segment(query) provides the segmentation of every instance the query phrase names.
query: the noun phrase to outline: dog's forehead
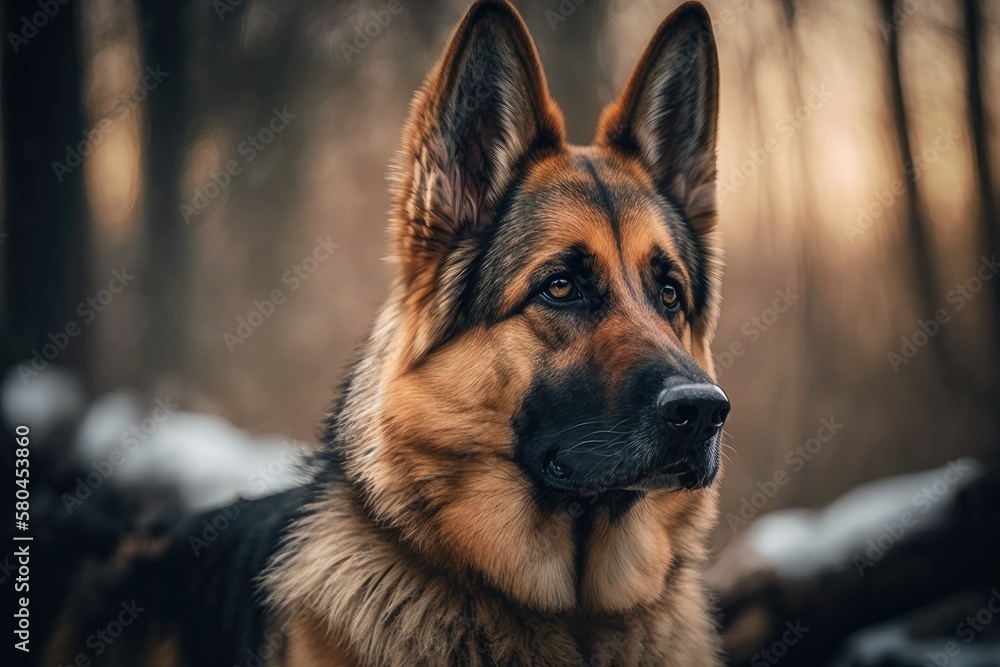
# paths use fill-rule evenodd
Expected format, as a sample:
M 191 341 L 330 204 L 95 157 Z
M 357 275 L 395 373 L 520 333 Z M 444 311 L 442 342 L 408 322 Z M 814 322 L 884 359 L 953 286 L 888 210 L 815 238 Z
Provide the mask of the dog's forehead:
M 659 195 L 646 171 L 635 161 L 593 148 L 575 148 L 570 151 L 540 160 L 531 167 L 513 194 L 508 215 L 501 234 L 509 239 L 530 239 L 534 249 L 548 248 L 555 252 L 570 248 L 584 248 L 606 262 L 636 266 L 647 263 L 653 250 L 664 252 L 680 264 L 685 273 L 691 272 L 684 249 L 690 240 L 683 218 L 678 209 Z

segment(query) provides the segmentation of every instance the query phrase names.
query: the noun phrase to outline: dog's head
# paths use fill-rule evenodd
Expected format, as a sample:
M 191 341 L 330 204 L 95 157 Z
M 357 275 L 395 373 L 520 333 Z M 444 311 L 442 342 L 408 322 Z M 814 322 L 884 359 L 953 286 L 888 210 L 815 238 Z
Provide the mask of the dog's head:
M 516 11 L 503 0 L 482 0 L 469 10 L 412 106 L 396 173 L 392 235 L 401 272 L 388 308 L 376 328 L 378 366 L 371 379 L 373 397 L 365 418 L 376 424 L 351 460 L 351 469 L 367 483 L 380 515 L 397 522 L 420 547 L 484 573 L 489 581 L 521 601 L 549 609 L 575 602 L 580 550 L 618 549 L 579 533 L 578 518 L 620 526 L 643 544 L 629 546 L 652 572 L 674 549 L 667 525 L 715 500 L 711 488 L 719 470 L 721 430 L 730 406 L 714 380 L 709 348 L 719 308 L 721 259 L 715 234 L 716 212 L 717 55 L 708 17 L 700 3 L 685 4 L 660 25 L 618 99 L 604 111 L 591 147 L 567 145 L 560 112 L 550 97 L 533 43 Z M 621 603 L 605 600 L 605 607 L 622 607 L 632 584 L 618 584 Z

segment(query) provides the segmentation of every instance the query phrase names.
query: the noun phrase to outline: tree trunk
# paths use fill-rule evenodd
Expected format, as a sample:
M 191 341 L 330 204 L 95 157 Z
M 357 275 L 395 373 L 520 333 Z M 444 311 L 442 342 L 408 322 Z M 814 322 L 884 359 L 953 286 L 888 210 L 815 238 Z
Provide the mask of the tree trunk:
M 28 384 L 52 362 L 80 371 L 86 386 L 91 386 L 90 321 L 77 310 L 88 297 L 90 272 L 90 235 L 81 152 L 86 151 L 81 89 L 82 64 L 76 5 L 59 5 L 54 17 L 41 12 L 36 0 L 5 0 L 3 8 L 7 36 L 2 62 L 4 213 L 4 235 L 0 240 L 3 257 L 3 293 L 0 359 L 4 368 L 16 363 L 24 381 Z
M 938 288 L 939 271 L 930 243 L 930 220 L 920 197 L 918 184 L 907 171 L 915 162 L 909 136 L 909 120 L 901 77 L 899 30 L 894 18 L 900 4 L 899 0 L 878 0 L 885 26 L 891 26 L 886 32 L 887 75 L 889 84 L 892 116 L 897 135 L 899 165 L 906 181 L 902 217 L 907 226 L 913 274 L 917 292 L 917 308 L 923 312 L 922 317 L 930 317 L 946 304 Z M 937 356 L 941 373 L 951 388 L 981 403 L 988 400 L 987 390 L 977 376 L 964 366 L 953 352 L 952 332 L 943 326 L 938 335 L 932 338 L 928 346 Z
M 148 143 L 144 159 L 145 171 L 143 247 L 140 274 L 145 314 L 141 345 L 142 363 L 138 382 L 150 390 L 166 377 L 183 375 L 186 350 L 191 278 L 191 249 L 190 230 L 179 210 L 180 192 L 184 162 L 188 113 L 186 75 L 186 44 L 181 3 L 176 0 L 140 0 L 137 4 L 140 31 L 146 64 L 165 73 L 164 78 L 147 97 Z
M 565 112 L 567 140 L 579 144 L 588 144 L 593 137 L 599 114 L 603 107 L 600 92 L 610 86 L 609 77 L 599 58 L 599 37 L 607 27 L 609 3 L 602 0 L 592 0 L 581 4 L 569 1 L 548 0 L 542 3 L 515 2 L 532 32 L 548 77 L 548 82 L 552 95 Z
M 997 208 L 995 186 L 990 156 L 987 114 L 983 93 L 984 75 L 982 65 L 984 61 L 983 40 L 985 36 L 982 7 L 979 0 L 963 0 L 965 31 L 965 55 L 967 75 L 967 110 L 976 166 L 983 254 L 988 258 L 1000 252 L 1000 221 Z M 994 364 L 1000 364 L 1000 284 L 995 280 L 982 283 L 990 298 L 990 319 L 992 323 L 993 357 Z M 993 406 L 1000 405 L 1000 369 L 994 368 L 992 379 L 993 387 Z M 1000 414 L 997 414 L 997 427 L 996 440 L 1000 443 Z M 1000 460 L 1000 446 L 996 454 Z

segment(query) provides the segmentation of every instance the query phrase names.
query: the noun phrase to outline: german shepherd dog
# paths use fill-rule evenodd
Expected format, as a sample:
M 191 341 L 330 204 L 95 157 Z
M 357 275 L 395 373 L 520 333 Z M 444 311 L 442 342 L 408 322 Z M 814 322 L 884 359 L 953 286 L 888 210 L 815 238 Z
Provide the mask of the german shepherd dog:
M 413 102 L 394 173 L 391 233 L 399 274 L 325 426 L 323 445 L 304 488 L 237 506 L 230 526 L 197 555 L 189 544 L 206 517 L 193 517 L 166 539 L 125 541 L 109 567 L 89 575 L 63 615 L 46 664 L 69 665 L 82 651 L 93 664 L 328 666 L 718 666 L 718 639 L 700 575 L 716 513 L 721 434 L 730 403 L 714 381 L 710 348 L 720 304 L 721 256 L 716 229 L 717 54 L 708 14 L 700 3 L 683 4 L 659 26 L 620 95 L 601 115 L 592 146 L 568 145 L 560 111 L 550 97 L 534 45 L 517 11 L 504 0 L 480 0 L 471 7 Z M 123 614 L 132 605 L 131 625 L 96 655 L 87 636 Z

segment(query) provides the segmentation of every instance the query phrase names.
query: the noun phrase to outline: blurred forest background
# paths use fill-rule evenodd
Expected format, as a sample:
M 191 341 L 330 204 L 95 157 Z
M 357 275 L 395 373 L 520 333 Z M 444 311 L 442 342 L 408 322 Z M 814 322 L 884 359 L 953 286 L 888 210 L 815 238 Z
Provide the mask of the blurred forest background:
M 92 0 L 68 3 L 6 0 L 3 5 L 2 96 L 3 105 L 2 340 L 0 364 L 27 386 L 52 365 L 74 368 L 89 397 L 126 385 L 201 412 L 219 414 L 245 429 L 309 440 L 386 290 L 393 268 L 386 262 L 387 171 L 411 97 L 468 4 L 462 0 L 325 1 L 315 0 Z M 1000 3 L 990 0 L 707 0 L 717 33 L 722 77 L 719 171 L 727 265 L 722 318 L 714 348 L 719 379 L 733 403 L 717 548 L 722 549 L 752 515 L 792 506 L 820 507 L 861 482 L 942 465 L 960 456 L 995 462 L 1000 438 L 1000 202 L 997 197 L 1000 162 Z M 677 5 L 673 0 L 541 0 L 515 2 L 530 27 L 574 143 L 588 143 L 600 109 L 615 96 L 656 25 Z M 760 507 L 750 499 L 780 472 L 788 475 Z M 286 298 L 269 314 L 257 306 L 278 288 Z M 315 254 L 320 239 L 336 246 L 326 260 Z M 42 4 L 56 8 L 40 27 L 34 23 Z M 792 451 L 805 446 L 810 453 L 800 468 Z

